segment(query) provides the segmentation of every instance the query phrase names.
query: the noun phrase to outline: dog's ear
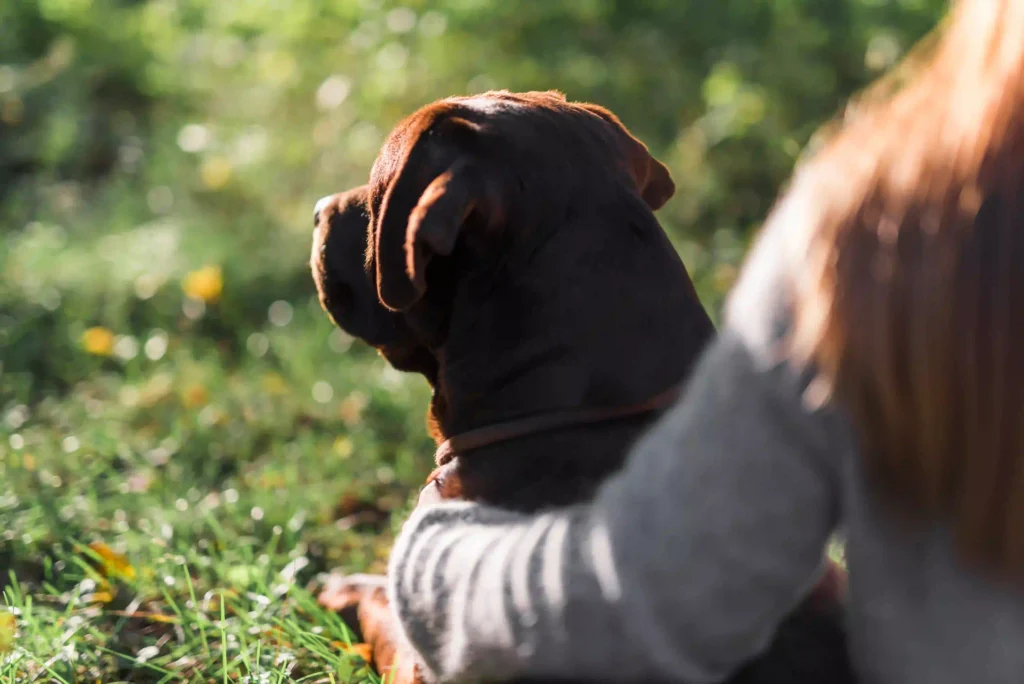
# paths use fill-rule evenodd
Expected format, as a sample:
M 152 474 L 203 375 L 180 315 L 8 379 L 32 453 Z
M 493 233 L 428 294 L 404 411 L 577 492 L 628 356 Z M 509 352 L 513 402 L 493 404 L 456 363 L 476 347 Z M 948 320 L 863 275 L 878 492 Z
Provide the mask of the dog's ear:
M 474 213 L 489 222 L 494 219 L 497 207 L 481 169 L 466 156 L 444 155 L 430 148 L 429 133 L 420 136 L 403 161 L 385 193 L 378 216 L 375 220 L 375 252 L 377 293 L 380 301 L 392 311 L 406 310 L 422 297 L 426 290 L 426 269 L 433 257 L 451 255 L 466 220 Z M 473 126 L 467 122 L 448 119 L 446 128 Z M 453 160 L 446 163 L 437 159 L 440 155 Z
M 658 210 L 674 195 L 676 187 L 667 167 L 651 155 L 646 145 L 631 134 L 615 114 L 600 106 L 587 103 L 580 106 L 603 119 L 614 129 L 627 157 L 630 169 L 643 200 L 653 210 Z
M 433 254 L 448 256 L 454 248 L 456 240 L 466 220 L 479 203 L 482 195 L 477 168 L 461 159 L 436 178 L 427 186 L 409 217 L 405 239 L 405 272 L 419 296 L 426 290 L 425 274 L 426 268 Z

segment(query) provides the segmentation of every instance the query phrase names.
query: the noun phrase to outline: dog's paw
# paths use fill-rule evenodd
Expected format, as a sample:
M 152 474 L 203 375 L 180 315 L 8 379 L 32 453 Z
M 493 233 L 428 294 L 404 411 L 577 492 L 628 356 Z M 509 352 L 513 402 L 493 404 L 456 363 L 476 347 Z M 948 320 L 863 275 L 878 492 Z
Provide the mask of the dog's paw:
M 365 600 L 386 601 L 386 593 L 387 579 L 385 575 L 357 574 L 350 575 L 332 574 L 327 580 L 318 597 L 318 603 L 329 610 L 338 612 L 343 610 L 356 608 Z

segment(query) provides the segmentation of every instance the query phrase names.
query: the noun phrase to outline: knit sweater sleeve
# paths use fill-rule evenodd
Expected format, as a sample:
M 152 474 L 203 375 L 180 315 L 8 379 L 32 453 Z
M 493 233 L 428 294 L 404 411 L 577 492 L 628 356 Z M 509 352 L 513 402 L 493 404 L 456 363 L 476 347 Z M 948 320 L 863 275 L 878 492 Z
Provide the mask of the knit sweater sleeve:
M 405 635 L 437 678 L 444 681 L 520 676 L 612 680 L 667 679 L 692 682 L 717 682 L 767 646 L 779 621 L 805 596 L 819 576 L 825 546 L 838 517 L 838 478 L 833 431 L 828 420 L 802 402 L 806 382 L 786 362 L 774 360 L 771 348 L 785 311 L 782 280 L 785 246 L 781 229 L 770 225 L 753 251 L 730 303 L 723 332 L 705 353 L 684 396 L 634 448 L 624 469 L 602 487 L 592 503 L 535 515 L 521 515 L 469 503 L 446 503 L 420 508 L 408 519 L 391 554 L 389 594 Z

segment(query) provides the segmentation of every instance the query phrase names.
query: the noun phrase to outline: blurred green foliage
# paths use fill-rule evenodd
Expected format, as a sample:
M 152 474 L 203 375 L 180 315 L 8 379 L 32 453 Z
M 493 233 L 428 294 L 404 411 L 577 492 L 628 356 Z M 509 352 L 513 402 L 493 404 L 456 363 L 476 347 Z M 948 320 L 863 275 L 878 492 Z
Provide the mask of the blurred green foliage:
M 276 265 L 248 264 L 283 276 L 298 263 L 289 256 L 302 252 L 310 205 L 318 196 L 362 181 L 388 128 L 410 110 L 438 97 L 499 87 L 517 90 L 558 88 L 572 98 L 599 102 L 612 108 L 674 170 L 681 192 L 660 216 L 673 233 L 706 248 L 709 241 L 740 238 L 762 219 L 803 144 L 818 125 L 837 111 L 845 98 L 884 69 L 933 24 L 944 3 L 937 0 L 525 0 L 420 0 L 401 4 L 376 0 L 240 0 L 226 3 L 195 0 L 9 0 L 0 11 L 0 184 L 5 194 L 3 222 L 15 231 L 30 221 L 51 221 L 76 234 L 117 232 L 157 220 L 171 220 L 185 243 L 194 233 L 228 235 L 203 249 L 224 262 L 271 260 Z M 706 256 L 694 245 L 694 269 L 705 266 Z
M 763 218 L 811 132 L 838 110 L 845 98 L 895 61 L 908 45 L 931 27 L 945 3 L 934 0 L 521 0 L 420 0 L 401 4 L 379 0 L 150 0 L 9 0 L 0 7 L 0 252 L 6 264 L 0 287 L 0 338 L 8 371 L 28 371 L 27 388 L 66 389 L 88 370 L 67 361 L 63 331 L 88 321 L 117 326 L 170 325 L 179 310 L 174 283 L 187 271 L 207 263 L 222 264 L 228 283 L 224 305 L 201 328 L 228 341 L 250 331 L 273 300 L 309 299 L 311 291 L 306 269 L 310 207 L 322 195 L 363 182 L 384 135 L 401 116 L 438 97 L 502 87 L 517 90 L 558 88 L 574 99 L 597 101 L 615 111 L 672 169 L 680 191 L 660 214 L 712 308 L 728 286 L 751 231 Z
M 237 584 L 237 566 L 265 568 L 303 558 L 302 582 L 331 566 L 380 568 L 392 529 L 429 466 L 431 448 L 421 425 L 426 396 L 423 382 L 391 372 L 371 351 L 338 333 L 318 307 L 308 269 L 312 206 L 319 197 L 363 182 L 384 137 L 398 119 L 435 98 L 493 89 L 553 89 L 610 107 L 671 168 L 679 190 L 660 214 L 710 307 L 717 308 L 748 243 L 813 132 L 934 25 L 946 5 L 938 0 L 187 0 L 6 0 L 0 4 L 0 563 L 0 588 L 14 569 L 24 597 L 43 602 L 70 590 L 58 567 L 71 567 L 75 544 L 103 539 L 142 567 L 132 591 L 185 607 L 184 587 L 158 580 L 192 566 L 197 592 Z M 90 647 L 129 651 L 159 642 L 91 615 Z M 37 612 L 36 653 L 43 659 L 61 623 Z M 105 668 L 99 654 L 88 672 L 124 677 L 124 662 Z M 315 667 L 335 667 L 317 656 Z

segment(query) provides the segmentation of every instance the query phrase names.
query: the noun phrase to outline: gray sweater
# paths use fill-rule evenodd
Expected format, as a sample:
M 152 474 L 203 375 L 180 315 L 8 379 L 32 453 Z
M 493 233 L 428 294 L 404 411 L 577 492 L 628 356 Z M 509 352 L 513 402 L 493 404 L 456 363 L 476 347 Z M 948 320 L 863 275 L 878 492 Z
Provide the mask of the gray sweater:
M 910 529 L 886 516 L 866 487 L 852 427 L 839 406 L 810 407 L 807 401 L 808 374 L 795 372 L 776 344 L 786 325 L 788 281 L 800 263 L 786 238 L 787 226 L 802 219 L 797 207 L 781 208 L 762 234 L 730 299 L 722 334 L 706 353 L 681 401 L 636 445 L 624 470 L 605 484 L 592 504 L 527 517 L 469 503 L 449 503 L 420 507 L 407 522 L 392 552 L 389 594 L 409 640 L 439 680 L 570 675 L 578 679 L 716 682 L 767 646 L 776 625 L 816 583 L 829 536 L 842 529 L 850 577 L 848 623 L 852 656 L 864 684 L 1024 683 L 1024 595 L 995 585 L 961 567 L 944 528 Z

